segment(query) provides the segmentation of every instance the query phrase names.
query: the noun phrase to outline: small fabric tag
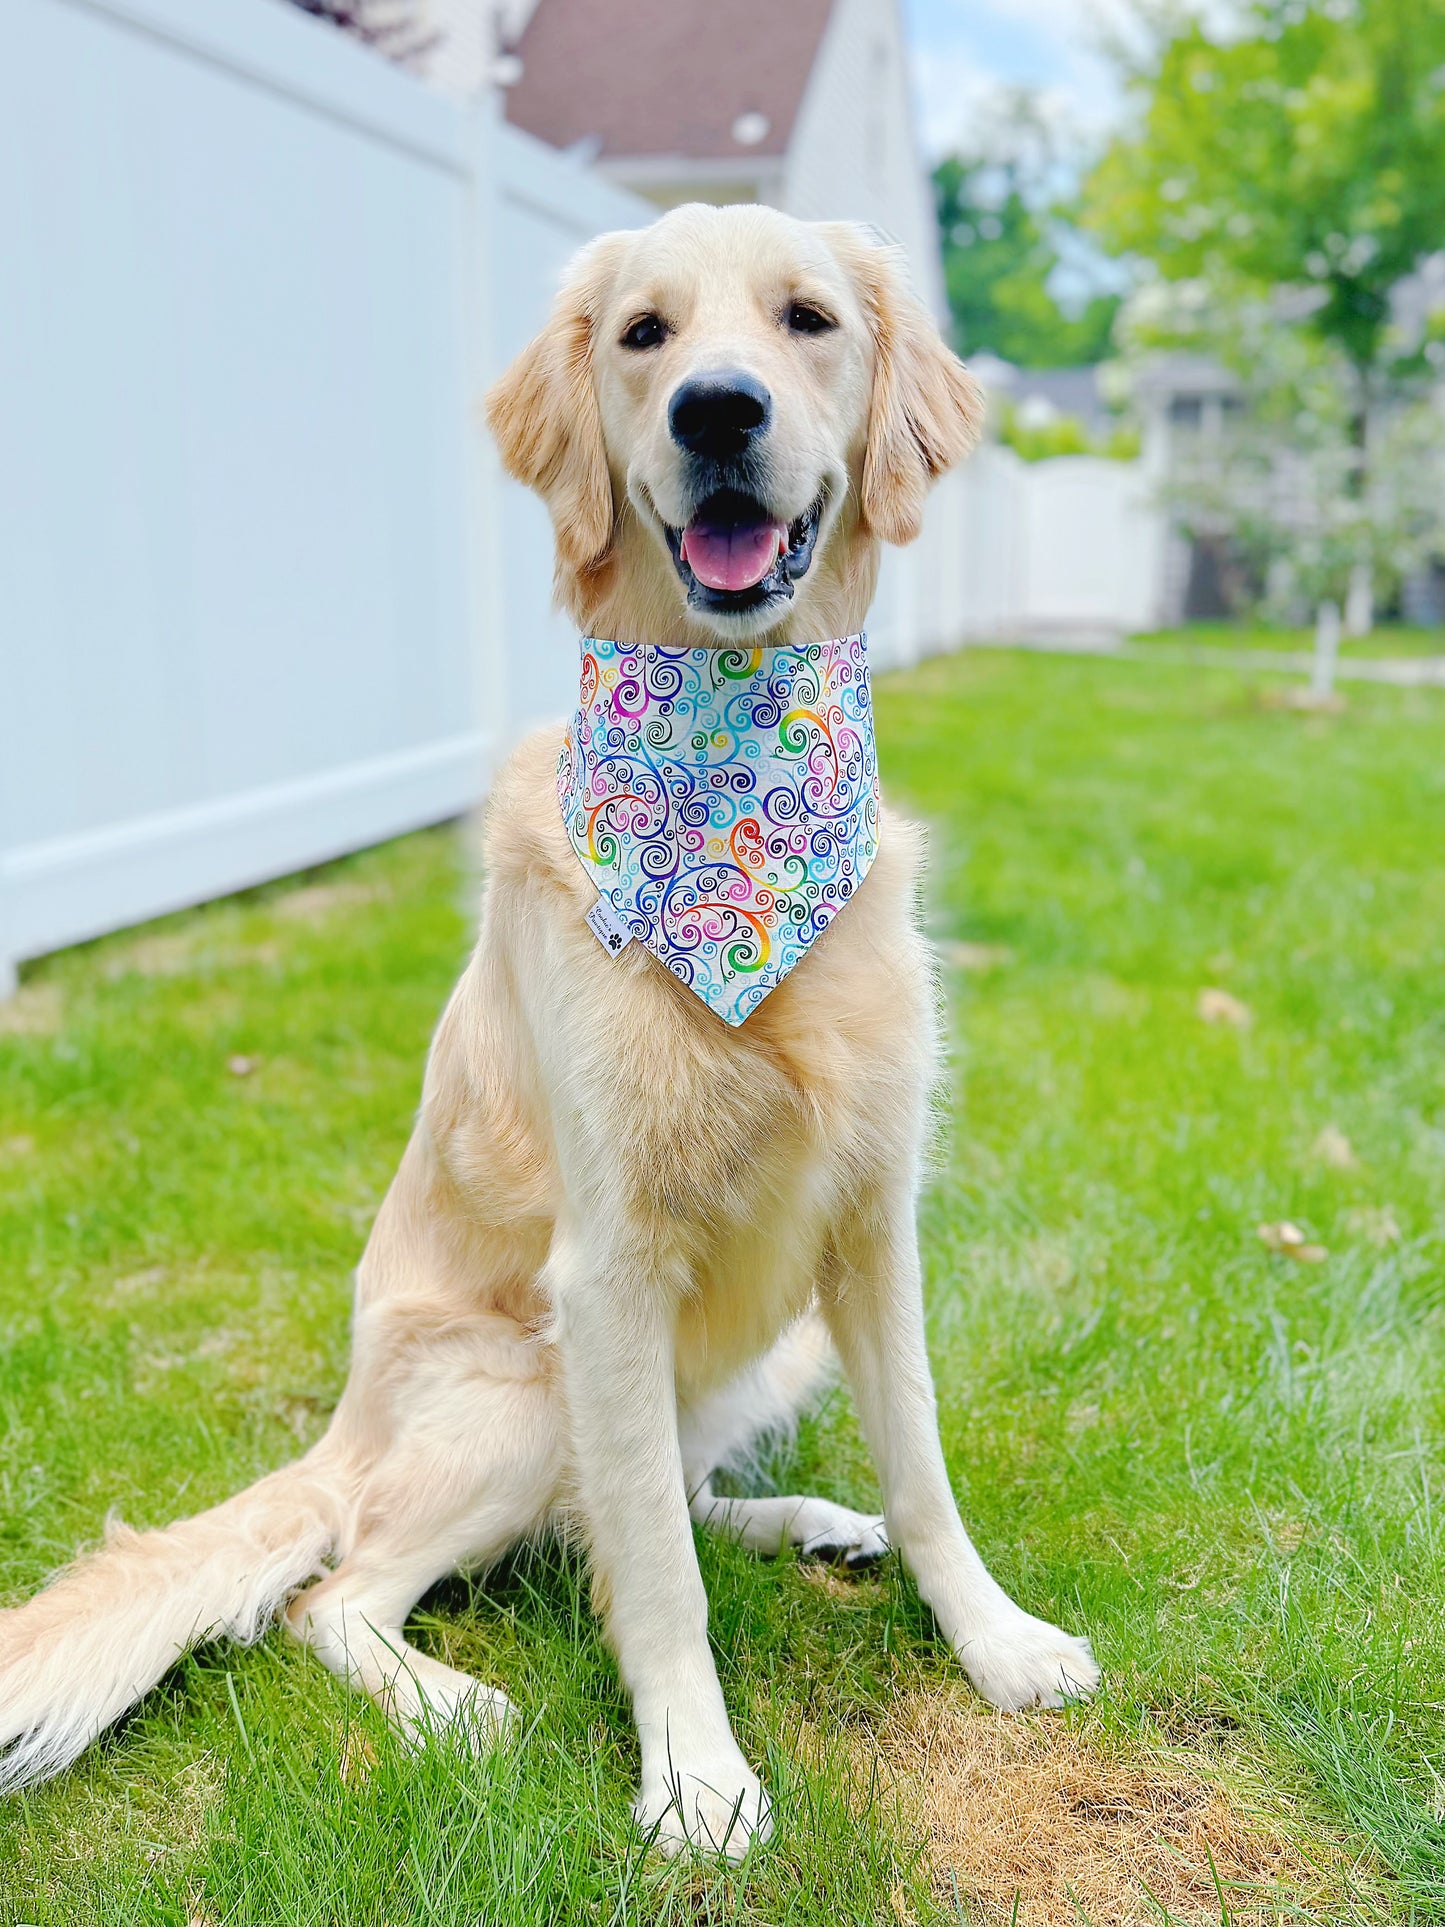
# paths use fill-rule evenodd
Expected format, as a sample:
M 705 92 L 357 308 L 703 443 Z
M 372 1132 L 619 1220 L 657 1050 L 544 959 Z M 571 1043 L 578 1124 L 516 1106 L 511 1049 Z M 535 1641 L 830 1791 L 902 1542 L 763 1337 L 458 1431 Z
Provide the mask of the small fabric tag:
M 587 914 L 585 921 L 599 942 L 611 954 L 619 954 L 633 939 L 633 932 L 623 917 L 614 907 L 606 894 L 600 896 Z

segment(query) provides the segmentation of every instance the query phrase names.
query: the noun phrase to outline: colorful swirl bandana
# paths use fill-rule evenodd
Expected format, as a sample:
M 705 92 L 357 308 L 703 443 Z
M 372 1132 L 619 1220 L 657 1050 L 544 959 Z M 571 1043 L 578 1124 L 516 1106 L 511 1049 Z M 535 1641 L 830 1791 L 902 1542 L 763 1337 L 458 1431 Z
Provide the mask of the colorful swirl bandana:
M 750 649 L 670 648 L 583 638 L 580 699 L 557 766 L 559 801 L 569 839 L 601 895 L 588 923 L 613 950 L 635 937 L 729 1024 L 740 1025 L 793 967 L 866 877 L 878 847 L 879 790 L 865 636 L 818 643 Z

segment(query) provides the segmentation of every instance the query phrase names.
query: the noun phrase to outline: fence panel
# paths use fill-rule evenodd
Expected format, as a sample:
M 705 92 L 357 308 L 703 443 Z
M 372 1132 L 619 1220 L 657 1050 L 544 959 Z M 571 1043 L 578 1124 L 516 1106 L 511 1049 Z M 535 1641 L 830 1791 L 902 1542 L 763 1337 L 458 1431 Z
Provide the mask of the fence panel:
M 498 370 L 528 343 L 547 311 L 572 254 L 597 233 L 643 225 L 658 213 L 653 205 L 620 190 L 520 130 L 496 124 L 496 190 L 490 258 L 492 275 L 491 342 Z M 508 727 L 514 734 L 567 712 L 576 700 L 576 625 L 552 607 L 553 551 L 550 520 L 533 493 L 507 480 L 497 501 L 498 538 L 501 546 L 501 620 L 504 624 Z
M 0 953 L 21 957 L 291 868 L 461 807 L 475 792 L 486 740 L 475 705 L 464 566 L 464 352 L 459 248 L 468 191 L 462 116 L 325 28 L 267 0 L 3 0 L 0 78 L 0 216 L 6 296 L 0 335 L 0 537 L 6 556 L 0 579 Z
M 492 752 L 518 726 L 560 707 L 573 668 L 570 641 L 550 614 L 550 545 L 541 509 L 498 481 L 476 414 L 482 386 L 540 322 L 562 261 L 596 229 L 648 219 L 648 208 L 481 112 L 471 117 L 331 29 L 270 0 L 0 0 L 0 277 L 6 290 L 0 339 L 0 818 L 0 993 L 19 959 L 266 878 L 468 808 L 479 795 Z
M 1066 456 L 1024 466 L 1021 526 L 1024 561 L 1020 603 L 1012 622 L 1014 628 L 1096 627 L 1120 631 L 1147 627 L 1157 621 L 1165 522 L 1150 498 L 1142 464 L 1087 456 Z

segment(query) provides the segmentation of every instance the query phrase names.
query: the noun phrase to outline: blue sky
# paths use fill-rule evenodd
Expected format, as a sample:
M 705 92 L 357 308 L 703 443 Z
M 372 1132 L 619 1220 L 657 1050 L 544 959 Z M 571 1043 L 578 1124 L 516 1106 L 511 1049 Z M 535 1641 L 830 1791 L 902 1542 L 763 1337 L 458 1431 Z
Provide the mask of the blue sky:
M 1026 85 L 1042 92 L 1068 122 L 1086 134 L 1097 134 L 1114 119 L 1119 101 L 1110 66 L 1099 50 L 1102 34 L 1125 17 L 1125 0 L 902 0 L 925 149 L 933 157 L 964 136 L 981 100 L 998 85 Z

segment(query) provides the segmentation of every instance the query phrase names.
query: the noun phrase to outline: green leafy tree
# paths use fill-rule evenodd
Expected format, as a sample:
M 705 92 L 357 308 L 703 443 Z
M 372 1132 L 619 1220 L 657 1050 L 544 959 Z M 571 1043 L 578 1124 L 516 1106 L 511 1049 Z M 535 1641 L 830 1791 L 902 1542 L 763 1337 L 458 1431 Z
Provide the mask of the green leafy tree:
M 1107 356 L 1119 296 L 1096 290 L 1073 308 L 1059 301 L 1055 290 L 1070 222 L 1060 191 L 1071 170 L 1060 161 L 1049 123 L 1026 91 L 1009 90 L 982 116 L 969 152 L 949 155 L 935 168 L 933 181 L 948 293 L 959 350 L 966 354 L 986 350 L 1020 366 L 1038 368 L 1089 365 Z
M 1349 461 L 1338 481 L 1361 504 L 1371 500 L 1370 466 L 1382 438 L 1374 419 L 1383 404 L 1406 405 L 1440 353 L 1428 329 L 1406 340 L 1392 321 L 1393 297 L 1403 281 L 1445 243 L 1445 9 L 1438 0 L 1252 0 L 1228 37 L 1213 38 L 1203 25 L 1171 15 L 1172 27 L 1131 80 L 1139 111 L 1134 126 L 1114 142 L 1084 187 L 1085 224 L 1110 248 L 1144 257 L 1167 280 L 1199 283 L 1220 310 L 1267 302 L 1275 326 L 1296 328 L 1333 352 L 1346 372 Z
M 1198 277 L 1266 286 L 1289 282 L 1312 292 L 1309 325 L 1340 348 L 1362 376 L 1374 373 L 1389 350 L 1390 294 L 1429 254 L 1445 246 L 1445 6 L 1430 0 L 1257 0 L 1245 12 L 1251 33 L 1219 42 L 1194 23 L 1164 43 L 1155 70 L 1134 77 L 1143 112 L 1138 128 L 1114 142 L 1087 186 L 1085 219 L 1112 248 L 1142 254 L 1169 278 Z
M 1061 258 L 1046 221 L 1026 200 L 1015 165 L 966 160 L 956 155 L 945 158 L 934 171 L 934 187 L 943 247 L 945 281 L 959 349 L 964 355 L 986 350 L 1022 367 L 1038 368 L 1089 365 L 1109 353 L 1110 332 L 1119 303 L 1116 294 L 1093 294 L 1074 315 L 1064 310 L 1049 286 Z

